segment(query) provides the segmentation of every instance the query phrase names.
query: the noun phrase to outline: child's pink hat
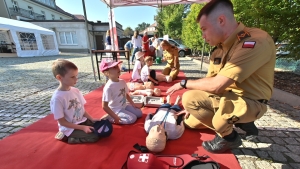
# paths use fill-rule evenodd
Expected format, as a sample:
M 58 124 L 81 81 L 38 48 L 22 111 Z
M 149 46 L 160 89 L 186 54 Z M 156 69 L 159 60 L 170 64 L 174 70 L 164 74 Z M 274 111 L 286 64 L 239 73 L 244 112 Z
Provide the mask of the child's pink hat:
M 100 71 L 103 72 L 108 69 L 113 67 L 121 63 L 122 63 L 122 61 L 118 61 L 116 62 L 111 59 L 103 59 L 100 64 Z

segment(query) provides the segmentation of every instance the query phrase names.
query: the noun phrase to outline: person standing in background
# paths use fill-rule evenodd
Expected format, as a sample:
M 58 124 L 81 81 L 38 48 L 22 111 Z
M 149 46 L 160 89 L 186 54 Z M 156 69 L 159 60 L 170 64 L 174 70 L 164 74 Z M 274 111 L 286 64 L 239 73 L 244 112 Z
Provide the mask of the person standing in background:
M 142 43 L 142 39 L 140 35 L 139 37 L 139 31 L 135 30 L 137 31 L 134 31 L 134 34 L 132 38 L 131 42 L 133 45 L 133 54 L 131 58 L 131 63 L 133 66 L 135 58 L 135 53 L 141 50 Z
M 145 56 L 144 54 L 145 57 L 150 55 L 149 47 L 149 43 L 150 39 L 149 40 L 148 35 L 146 31 L 145 30 L 144 35 L 142 39 L 142 50 L 145 51 Z
M 162 55 L 162 49 L 160 45 L 161 42 L 158 38 L 157 32 L 155 35 L 154 33 L 154 36 L 152 40 L 152 45 L 155 49 L 155 53 L 156 57 L 160 57 L 161 59 Z
M 105 49 L 107 50 L 111 50 L 112 46 L 111 48 L 111 41 L 110 30 L 107 30 L 106 34 L 105 45 Z
M 129 56 L 131 55 L 131 51 L 133 47 L 133 45 L 131 41 L 132 40 L 129 40 L 125 43 L 124 48 L 126 51 L 129 51 L 129 53 L 125 52 L 125 58 L 129 60 Z

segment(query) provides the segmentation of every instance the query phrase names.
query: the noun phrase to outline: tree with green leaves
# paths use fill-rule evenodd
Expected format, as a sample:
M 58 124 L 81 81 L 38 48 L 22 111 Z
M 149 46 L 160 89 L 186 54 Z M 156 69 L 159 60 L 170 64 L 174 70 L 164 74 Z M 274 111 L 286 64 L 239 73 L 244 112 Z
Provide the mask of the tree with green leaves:
M 140 32 L 144 30 L 151 25 L 148 23 L 142 22 L 144 23 L 138 24 L 138 26 L 134 29 L 137 30 Z
M 238 21 L 240 21 L 249 27 L 255 27 L 260 28 L 264 30 L 270 34 L 275 42 L 285 42 L 289 43 L 287 50 L 291 51 L 291 55 L 287 56 L 296 59 L 300 59 L 300 23 L 299 17 L 300 13 L 300 2 L 297 0 L 263 0 L 265 1 L 257 0 L 232 0 L 234 7 L 235 15 Z
M 199 12 L 204 5 L 205 4 L 192 4 L 190 8 L 190 10 L 186 17 L 183 21 L 182 34 L 181 36 L 183 41 L 186 46 L 194 50 L 199 51 L 203 49 L 204 40 L 202 37 L 202 33 L 200 29 L 199 25 L 196 21 L 197 15 L 198 17 Z M 209 52 L 210 47 L 207 45 L 205 45 L 205 51 L 203 52 Z
M 186 12 L 189 8 L 190 5 L 176 4 L 172 5 L 169 5 L 157 10 L 157 14 L 155 17 L 156 23 L 157 21 L 157 29 L 160 36 L 165 35 L 170 35 L 168 36 L 174 39 L 181 39 L 182 23 L 182 19 L 186 16 Z
M 123 31 L 123 35 L 126 36 L 132 36 L 134 32 L 132 28 L 130 27 L 129 27 L 125 28 L 125 30 Z

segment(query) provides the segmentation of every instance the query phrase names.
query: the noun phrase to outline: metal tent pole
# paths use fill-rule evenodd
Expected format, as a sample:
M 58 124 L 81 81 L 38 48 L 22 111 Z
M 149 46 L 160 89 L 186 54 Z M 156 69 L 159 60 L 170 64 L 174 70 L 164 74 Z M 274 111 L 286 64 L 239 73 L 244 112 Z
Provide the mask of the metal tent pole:
M 86 30 L 88 43 L 88 47 L 91 58 L 92 65 L 93 69 L 94 79 L 96 82 L 95 68 L 94 68 L 93 53 L 91 51 L 91 46 L 89 34 L 88 24 L 86 12 L 85 4 L 85 0 L 82 0 L 83 9 L 84 13 L 85 21 Z M 97 62 L 96 64 L 98 64 Z
M 110 30 L 112 37 L 111 41 L 113 41 L 112 50 L 117 50 L 119 49 L 115 49 L 115 43 L 114 38 L 115 40 L 114 35 L 115 37 L 114 30 L 113 24 L 114 26 L 112 13 L 112 9 L 110 6 L 110 18 L 111 22 L 110 20 L 111 26 L 111 32 Z

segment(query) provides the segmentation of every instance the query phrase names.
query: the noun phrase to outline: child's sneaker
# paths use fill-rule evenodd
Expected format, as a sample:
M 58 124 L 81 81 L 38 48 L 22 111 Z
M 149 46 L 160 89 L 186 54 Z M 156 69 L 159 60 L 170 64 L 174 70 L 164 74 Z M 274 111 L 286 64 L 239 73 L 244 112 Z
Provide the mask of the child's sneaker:
M 68 139 L 67 136 L 65 136 L 60 130 L 55 136 L 55 138 L 62 141 L 66 141 Z

